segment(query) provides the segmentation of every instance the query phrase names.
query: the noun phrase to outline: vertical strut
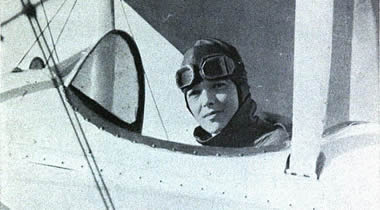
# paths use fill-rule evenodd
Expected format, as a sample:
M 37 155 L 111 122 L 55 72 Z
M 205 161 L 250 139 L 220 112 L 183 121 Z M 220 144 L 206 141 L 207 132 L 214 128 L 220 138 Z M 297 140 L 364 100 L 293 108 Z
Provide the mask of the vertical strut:
M 377 34 L 378 26 L 376 23 L 376 15 L 372 7 L 371 0 L 354 0 L 353 30 L 352 41 L 351 79 L 350 84 L 350 120 L 362 120 L 374 122 L 380 122 L 380 85 L 378 39 Z
M 320 151 L 320 145 L 324 124 L 328 91 L 328 87 L 331 59 L 332 34 L 333 4 L 333 0 L 296 0 L 295 34 L 294 73 L 293 112 L 293 128 L 292 149 L 290 163 L 290 171 L 299 174 L 303 174 L 315 177 L 316 161 Z

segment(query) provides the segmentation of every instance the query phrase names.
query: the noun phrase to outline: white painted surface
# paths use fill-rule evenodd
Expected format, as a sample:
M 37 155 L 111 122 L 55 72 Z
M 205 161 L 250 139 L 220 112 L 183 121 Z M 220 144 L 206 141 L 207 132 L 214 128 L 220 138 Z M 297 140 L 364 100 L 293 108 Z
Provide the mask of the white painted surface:
M 328 162 L 320 181 L 284 175 L 285 161 L 290 151 L 259 155 L 252 157 L 222 158 L 212 157 L 200 157 L 170 152 L 141 145 L 136 145 L 100 130 L 80 117 L 94 152 L 101 167 L 117 208 L 132 209 L 140 208 L 149 209 L 223 209 L 266 209 L 275 208 L 282 209 L 329 208 L 376 209 L 379 205 L 379 191 L 374 184 L 379 183 L 379 137 L 373 133 L 356 137 L 349 136 L 339 144 L 322 145 L 322 150 L 326 152 Z M 39 209 L 66 208 L 70 206 L 75 209 L 104 209 L 74 135 L 54 89 L 50 89 L 16 98 L 0 104 L 1 117 L 1 157 L 0 162 L 1 202 L 13 209 L 24 209 L 28 207 Z M 174 87 L 174 72 L 181 59 L 181 55 L 133 11 L 127 8 L 132 29 L 141 52 L 145 69 L 148 75 L 160 109 L 164 120 L 168 123 L 169 136 L 174 140 L 185 141 L 191 132 L 185 130 L 190 124 L 191 117 L 185 109 L 182 93 Z M 13 44 L 2 43 L 2 52 L 0 56 L 9 58 L 9 63 L 2 63 L 1 72 L 9 72 L 10 68 L 3 68 L 3 66 L 12 66 L 23 52 L 25 43 L 20 41 L 26 33 L 27 25 L 4 30 L 5 39 L 14 40 Z M 59 48 L 66 57 L 86 47 L 92 40 L 91 26 L 79 27 L 74 30 L 70 30 L 66 33 L 85 33 L 65 39 L 63 47 Z M 151 98 L 147 91 L 144 134 L 165 138 Z M 19 74 L 23 79 L 10 79 L 8 85 L 15 87 L 25 84 L 25 77 L 29 77 L 31 82 L 45 78 L 38 73 Z M 70 171 L 38 165 L 31 162 L 41 162 L 75 169 Z M 79 14 L 90 18 L 97 14 L 84 12 Z M 5 34 L 12 30 L 12 37 Z M 27 66 L 30 56 L 23 65 Z M 2 84 L 6 77 L 2 74 Z M 84 20 L 79 18 L 77 24 Z M 8 89 L 2 85 L 1 90 Z M 174 112 L 180 107 L 182 111 Z M 33 40 L 29 37 L 24 40 Z
M 378 43 L 379 39 L 376 32 L 376 23 L 374 11 L 370 0 L 354 0 L 354 6 L 352 48 L 351 73 L 350 96 L 350 120 L 361 120 L 375 122 L 380 122 L 380 81 L 379 58 L 379 48 Z
M 170 140 L 174 140 L 180 142 L 190 144 L 197 144 L 192 135 L 193 129 L 197 124 L 186 108 L 184 97 L 182 93 L 177 87 L 175 81 L 175 73 L 182 61 L 182 54 L 126 4 L 124 6 L 128 20 L 128 23 L 118 2 L 116 5 L 116 16 L 120 17 L 116 23 L 116 27 L 124 30 L 133 36 L 139 48 L 143 64 L 149 83 L 145 80 L 146 93 L 145 98 L 146 102 L 144 123 L 143 130 L 144 135 L 152 136 L 163 139 L 166 139 L 159 117 L 152 98 L 152 93 L 155 99 Z M 152 91 L 150 93 L 149 84 Z
M 152 136 L 163 139 L 167 139 L 154 102 L 152 98 L 153 94 L 169 137 L 169 139 L 190 144 L 197 144 L 192 135 L 193 129 L 197 124 L 186 108 L 183 93 L 176 87 L 175 80 L 175 73 L 180 64 L 183 55 L 126 4 L 119 1 L 115 1 L 115 21 L 116 29 L 121 29 L 133 36 L 141 54 L 143 64 L 149 83 L 145 81 L 146 92 L 145 97 L 145 110 L 143 132 L 144 135 Z M 98 9 L 96 0 L 88 0 L 84 1 L 78 1 L 76 6 L 64 32 L 57 46 L 57 51 L 61 61 L 79 51 L 96 43 L 100 37 L 97 32 L 101 26 L 99 23 L 102 16 Z M 5 38 L 5 42 L 1 42 L 1 73 L 9 72 L 13 69 L 34 40 L 33 34 L 26 18 L 22 16 L 2 29 L 2 34 Z M 62 26 L 74 2 L 73 0 L 69 0 L 56 18 L 51 24 L 51 28 L 54 37 L 57 37 Z M 10 1 L 1 2 L 2 7 L 11 8 L 8 10 L 3 10 L 1 14 L 2 21 L 19 11 L 21 6 L 16 2 Z M 50 19 L 63 1 L 57 0 L 44 3 Z M 20 67 L 26 69 L 34 56 L 42 56 L 36 44 Z M 47 24 L 42 15 L 39 19 L 42 25 Z M 124 5 L 126 17 L 124 14 L 122 4 Z M 40 7 L 39 12 L 43 14 Z
M 380 147 L 378 126 L 370 125 L 344 131 L 347 135 L 337 133 L 334 137 L 323 142 L 322 150 L 326 155 L 326 164 L 319 181 L 301 176 L 284 175 L 285 162 L 291 150 L 243 157 L 235 157 L 197 156 L 153 148 L 143 145 L 135 144 L 127 140 L 119 138 L 99 129 L 94 125 L 86 121 L 79 115 L 79 121 L 82 125 L 116 209 L 291 209 L 362 208 L 375 210 L 378 205 L 378 190 L 375 184 L 380 181 L 378 175 Z M 0 104 L 7 117 L 6 129 L 9 135 L 1 141 L 7 145 L 7 153 L 2 153 L 1 165 L 1 202 L 13 209 L 35 208 L 40 209 L 62 208 L 83 209 L 105 209 L 95 185 L 94 180 L 76 139 L 60 101 L 50 100 L 49 106 L 35 98 L 43 97 L 53 99 L 57 94 L 55 88 L 15 98 Z M 69 170 L 51 167 L 42 164 L 68 168 Z
M 296 2 L 295 39 L 294 76 L 293 105 L 293 123 L 292 154 L 290 164 L 291 170 L 296 172 L 310 175 L 314 175 L 316 162 L 320 149 L 321 136 L 323 132 L 326 109 L 331 59 L 332 32 L 333 14 L 333 0 L 314 1 L 300 0 Z

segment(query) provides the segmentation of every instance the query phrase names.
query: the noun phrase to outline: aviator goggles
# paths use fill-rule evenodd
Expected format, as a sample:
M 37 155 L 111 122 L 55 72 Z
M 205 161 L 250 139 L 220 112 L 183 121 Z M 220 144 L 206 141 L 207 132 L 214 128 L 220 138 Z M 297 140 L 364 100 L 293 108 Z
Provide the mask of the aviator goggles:
M 202 58 L 200 65 L 199 74 L 203 79 L 210 80 L 219 79 L 223 77 L 229 76 L 233 74 L 236 68 L 234 60 L 228 56 L 224 55 L 216 54 L 218 55 L 212 55 Z M 183 67 L 177 71 L 176 76 L 176 80 L 177 86 L 181 89 L 190 86 L 194 81 L 196 77 L 196 71 L 198 70 L 195 65 L 190 64 Z

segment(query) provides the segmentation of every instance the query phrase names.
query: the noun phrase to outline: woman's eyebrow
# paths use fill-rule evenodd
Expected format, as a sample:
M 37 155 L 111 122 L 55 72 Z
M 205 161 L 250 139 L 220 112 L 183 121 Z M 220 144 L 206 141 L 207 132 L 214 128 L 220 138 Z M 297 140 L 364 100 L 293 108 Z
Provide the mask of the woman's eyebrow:
M 214 84 L 220 84 L 221 83 L 226 84 L 230 84 L 228 81 L 224 80 L 217 80 L 219 81 L 215 81 Z

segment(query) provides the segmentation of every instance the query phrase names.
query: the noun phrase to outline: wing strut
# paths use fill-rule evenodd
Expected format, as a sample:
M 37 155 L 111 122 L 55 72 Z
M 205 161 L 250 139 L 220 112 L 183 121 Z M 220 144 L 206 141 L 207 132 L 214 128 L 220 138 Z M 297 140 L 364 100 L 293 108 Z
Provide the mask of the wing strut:
M 350 105 L 349 110 L 350 120 L 362 120 L 380 123 L 380 84 L 379 55 L 379 26 L 376 22 L 376 18 L 377 15 L 372 7 L 376 5 L 372 5 L 370 0 L 354 0 L 353 32 L 352 37 L 351 69 L 350 92 Z M 377 7 L 379 7 L 379 2 L 377 1 Z
M 319 156 L 323 130 L 326 123 L 326 112 L 330 75 L 330 71 L 336 71 L 332 65 L 332 43 L 333 33 L 334 0 L 323 0 L 319 1 L 297 0 L 296 5 L 295 34 L 293 112 L 293 127 L 292 150 L 290 159 L 288 173 L 300 175 L 315 176 L 317 168 L 317 160 Z M 348 120 L 363 120 L 379 123 L 380 72 L 379 67 L 379 49 L 378 32 L 379 28 L 376 24 L 377 15 L 370 0 L 353 0 L 352 33 L 351 42 L 347 43 L 351 58 L 348 62 L 351 67 L 348 77 L 349 81 L 341 84 L 349 84 L 349 93 L 343 97 L 349 97 L 349 106 L 337 106 L 336 111 L 348 113 Z M 343 103 L 339 98 L 329 101 L 329 103 Z M 333 77 L 332 79 L 346 79 Z M 340 60 L 334 62 L 345 62 Z
M 293 106 L 293 132 L 290 162 L 290 168 L 287 173 L 316 177 L 316 162 L 320 152 L 320 144 L 324 126 L 324 119 L 326 108 L 331 59 L 333 12 L 333 0 L 307 1 L 309 0 L 296 0 L 295 32 L 294 73 Z

